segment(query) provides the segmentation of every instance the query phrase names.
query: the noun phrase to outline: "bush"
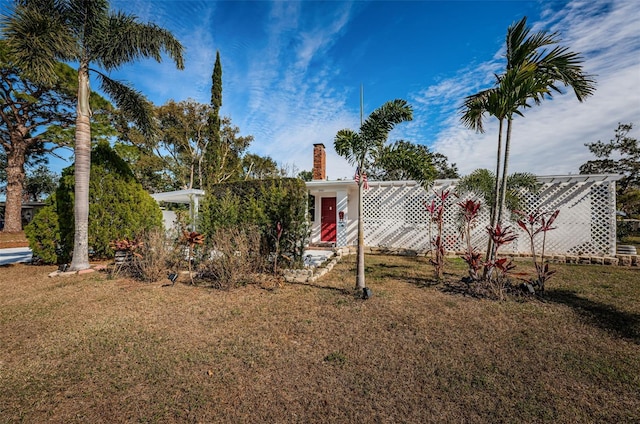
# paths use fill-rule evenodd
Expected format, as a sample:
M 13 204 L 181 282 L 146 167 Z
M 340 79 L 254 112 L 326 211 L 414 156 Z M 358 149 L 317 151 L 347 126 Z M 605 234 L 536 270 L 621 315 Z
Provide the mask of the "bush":
M 204 259 L 200 265 L 198 275 L 207 285 L 221 289 L 231 289 L 251 282 L 255 275 L 263 269 L 263 263 L 260 251 L 260 242 L 261 234 L 256 226 L 242 229 L 238 228 L 220 228 L 214 232 L 208 245 L 210 249 L 208 257 Z
M 139 239 L 142 243 L 142 247 L 138 250 L 139 256 L 134 256 L 127 270 L 128 274 L 133 278 L 146 282 L 153 282 L 166 279 L 170 265 L 174 259 L 174 251 L 173 247 L 167 239 L 164 230 L 154 228 L 144 233 Z
M 92 159 L 89 195 L 89 225 L 88 244 L 93 256 L 105 258 L 113 257 L 113 251 L 109 244 L 113 239 L 134 239 L 145 232 L 157 228 L 162 228 L 162 214 L 157 204 L 135 179 L 128 165 L 105 143 L 101 143 L 92 150 Z M 49 253 L 45 262 L 67 263 L 72 255 L 74 236 L 74 166 L 64 169 L 50 209 L 43 208 L 47 216 L 40 217 L 42 209 L 33 220 L 38 222 L 29 238 L 30 243 L 52 246 L 59 242 L 61 248 L 54 259 Z M 57 232 L 59 237 L 54 237 Z
M 32 251 L 34 256 L 46 263 L 57 263 L 60 243 L 60 233 L 58 223 L 58 216 L 55 209 L 55 199 L 53 196 L 47 205 L 39 210 L 34 218 L 24 229 L 25 234 L 29 242 L 29 246 Z
M 294 263 L 302 263 L 303 253 L 309 234 L 309 224 L 306 218 L 307 202 L 307 193 L 305 183 L 299 179 L 283 178 L 285 179 L 257 180 L 219 184 L 212 187 L 203 200 L 200 215 L 199 228 L 207 237 L 208 241 L 214 240 L 216 231 L 221 229 L 257 227 L 260 235 L 260 244 L 262 252 L 266 255 L 275 252 L 278 239 L 276 227 L 279 221 L 283 227 L 279 250 Z

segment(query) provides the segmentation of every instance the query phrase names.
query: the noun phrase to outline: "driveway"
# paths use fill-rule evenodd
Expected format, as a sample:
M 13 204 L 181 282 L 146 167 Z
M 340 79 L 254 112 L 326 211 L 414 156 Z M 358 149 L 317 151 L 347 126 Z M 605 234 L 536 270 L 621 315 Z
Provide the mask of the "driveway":
M 22 247 L 18 248 L 10 248 L 0 249 L 0 265 L 4 265 L 9 264 L 23 262 L 28 262 L 32 259 L 32 254 L 31 250 L 27 247 Z

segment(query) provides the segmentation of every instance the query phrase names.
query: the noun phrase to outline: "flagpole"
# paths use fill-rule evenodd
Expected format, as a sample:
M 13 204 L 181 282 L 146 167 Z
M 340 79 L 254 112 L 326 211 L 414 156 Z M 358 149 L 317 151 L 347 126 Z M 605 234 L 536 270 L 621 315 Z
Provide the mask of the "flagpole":
M 361 127 L 363 124 L 363 84 L 361 84 L 360 95 L 360 121 Z

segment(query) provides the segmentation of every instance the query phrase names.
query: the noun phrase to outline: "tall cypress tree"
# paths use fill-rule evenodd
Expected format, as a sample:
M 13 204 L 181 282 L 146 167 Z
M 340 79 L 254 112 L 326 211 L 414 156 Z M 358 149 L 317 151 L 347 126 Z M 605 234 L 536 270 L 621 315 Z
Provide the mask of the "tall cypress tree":
M 212 77 L 211 100 L 211 105 L 212 109 L 209 120 L 209 129 L 210 137 L 204 158 L 206 179 L 205 186 L 209 186 L 216 183 L 216 174 L 217 152 L 218 148 L 221 144 L 221 138 L 220 134 L 221 122 L 219 112 L 222 105 L 222 69 L 219 50 L 216 53 L 216 59 L 213 70 Z

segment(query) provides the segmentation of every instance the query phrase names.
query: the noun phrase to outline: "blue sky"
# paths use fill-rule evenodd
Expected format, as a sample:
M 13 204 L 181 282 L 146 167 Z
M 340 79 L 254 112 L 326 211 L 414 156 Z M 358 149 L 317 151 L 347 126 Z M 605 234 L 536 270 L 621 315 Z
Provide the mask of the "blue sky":
M 359 127 L 359 89 L 363 84 L 365 115 L 390 99 L 405 98 L 414 108 L 414 121 L 398 126 L 389 140 L 403 139 L 429 146 L 456 162 L 462 174 L 494 166 L 497 124 L 488 117 L 485 135 L 462 128 L 456 111 L 464 97 L 492 84 L 494 74 L 503 68 L 503 47 L 507 26 L 526 15 L 534 30 L 545 29 L 558 32 L 565 45 L 583 54 L 585 71 L 596 76 L 597 93 L 581 105 L 570 92 L 531 109 L 514 122 L 510 170 L 531 172 L 541 175 L 577 173 L 580 165 L 591 158 L 583 143 L 611 139 L 618 122 L 637 124 L 632 135 L 640 136 L 640 4 L 635 0 L 597 1 L 323 1 L 259 1 L 247 2 L 114 0 L 112 6 L 169 29 L 186 46 L 185 71 L 178 71 L 169 60 L 159 64 L 151 60 L 124 67 L 111 76 L 130 82 L 158 106 L 170 99 L 209 102 L 211 75 L 216 50 L 220 51 L 223 69 L 223 115 L 230 116 L 243 135 L 254 135 L 251 152 L 270 156 L 281 164 L 301 170 L 311 170 L 313 143 L 324 143 L 327 148 L 327 173 L 330 179 L 352 177 L 353 169 L 333 151 L 333 139 L 338 129 Z

